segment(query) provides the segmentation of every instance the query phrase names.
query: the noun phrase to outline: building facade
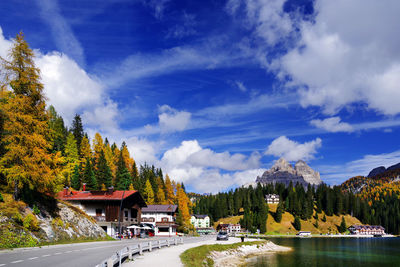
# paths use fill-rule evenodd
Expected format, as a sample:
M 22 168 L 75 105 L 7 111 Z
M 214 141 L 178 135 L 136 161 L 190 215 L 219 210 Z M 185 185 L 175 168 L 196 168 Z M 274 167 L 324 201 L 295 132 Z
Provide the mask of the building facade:
M 194 214 L 193 216 L 192 214 L 190 221 L 192 225 L 196 228 L 205 228 L 210 227 L 210 217 L 207 215 L 200 215 Z
M 177 205 L 149 205 L 141 210 L 141 222 L 144 224 L 149 225 L 153 228 L 155 236 L 171 236 L 176 235 L 176 227 L 177 229 L 176 220 L 176 215 L 178 207 Z
M 217 230 L 221 231 L 225 231 L 229 234 L 233 234 L 240 233 L 241 231 L 241 225 L 239 224 L 220 224 L 217 226 Z
M 279 195 L 275 194 L 267 194 L 266 196 L 265 194 L 265 199 L 268 205 L 269 204 L 278 204 L 280 200 L 280 199 Z
M 359 225 L 353 225 L 348 228 L 351 234 L 358 235 L 385 235 L 385 228 L 381 226 L 360 225 Z
M 71 191 L 66 188 L 64 190 L 58 193 L 58 199 L 69 202 L 75 206 L 76 206 L 95 219 L 108 235 L 114 236 L 119 232 L 129 226 L 134 225 L 140 225 L 142 208 L 147 206 L 139 192 L 135 190 L 131 190 L 121 191 L 110 188 L 106 191 Z

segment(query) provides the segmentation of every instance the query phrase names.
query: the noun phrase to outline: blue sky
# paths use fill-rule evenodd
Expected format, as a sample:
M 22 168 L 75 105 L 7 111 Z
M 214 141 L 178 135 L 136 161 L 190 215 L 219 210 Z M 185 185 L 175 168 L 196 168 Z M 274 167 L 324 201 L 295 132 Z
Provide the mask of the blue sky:
M 57 1 L 47 0 L 26 1 L 22 0 L 0 1 L 0 56 L 5 57 L 14 37 L 21 29 L 37 56 L 36 63 L 41 69 L 45 92 L 49 100 L 69 125 L 75 113 L 81 114 L 86 128 L 91 137 L 97 132 L 120 144 L 124 139 L 134 159 L 139 163 L 145 162 L 159 166 L 175 180 L 183 181 L 190 190 L 201 192 L 216 192 L 251 182 L 281 156 L 292 162 L 303 159 L 319 172 L 326 183 L 337 184 L 354 175 L 367 175 L 371 168 L 382 165 L 387 166 L 400 162 L 399 134 L 400 118 L 400 37 L 396 25 L 400 24 L 399 1 L 345 0 L 332 1 L 326 0 L 229 0 L 225 1 L 121 0 L 110 1 L 90 0 Z

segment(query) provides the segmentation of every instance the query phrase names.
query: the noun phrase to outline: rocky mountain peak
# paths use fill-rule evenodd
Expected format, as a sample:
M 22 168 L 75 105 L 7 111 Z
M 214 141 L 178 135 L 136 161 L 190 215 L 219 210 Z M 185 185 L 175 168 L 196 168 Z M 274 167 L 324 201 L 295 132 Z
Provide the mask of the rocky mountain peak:
M 264 173 L 261 177 L 257 177 L 256 182 L 259 183 L 283 183 L 287 185 L 291 182 L 294 186 L 297 182 L 306 186 L 309 184 L 313 184 L 317 185 L 322 183 L 319 173 L 315 171 L 310 167 L 302 160 L 297 161 L 294 167 L 288 162 L 283 158 L 278 159 L 272 167 Z
M 295 170 L 292 165 L 283 158 L 280 158 L 280 159 L 276 161 L 272 167 L 271 166 L 270 172 L 286 172 L 290 173 L 295 174 Z

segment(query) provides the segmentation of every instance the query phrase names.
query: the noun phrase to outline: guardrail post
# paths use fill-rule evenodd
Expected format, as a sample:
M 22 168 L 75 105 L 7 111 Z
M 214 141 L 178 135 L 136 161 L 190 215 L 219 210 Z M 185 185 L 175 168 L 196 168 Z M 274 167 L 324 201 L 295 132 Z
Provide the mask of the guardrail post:
M 174 238 L 174 244 L 177 245 L 178 243 L 178 242 L 177 238 Z
M 152 242 L 150 240 L 149 245 L 149 249 L 148 249 L 150 253 L 152 250 Z
M 167 246 L 170 247 L 170 240 L 167 239 Z
M 111 259 L 110 257 L 107 261 L 107 267 L 113 267 L 114 266 L 113 261 L 112 257 Z
M 158 248 L 161 249 L 161 240 L 158 240 Z
M 139 254 L 142 255 L 143 254 L 142 245 L 140 242 L 138 245 L 139 250 Z
M 129 260 L 132 260 L 133 257 L 132 252 L 132 248 L 130 247 L 128 247 L 128 256 Z

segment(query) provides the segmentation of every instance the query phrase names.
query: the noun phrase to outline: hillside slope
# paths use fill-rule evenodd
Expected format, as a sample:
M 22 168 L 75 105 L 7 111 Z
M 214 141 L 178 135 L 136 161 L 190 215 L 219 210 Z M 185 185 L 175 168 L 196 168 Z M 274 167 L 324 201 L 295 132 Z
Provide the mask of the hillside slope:
M 326 216 L 326 222 L 323 222 L 322 219 L 324 217 L 324 213 L 318 214 L 318 227 L 316 227 L 316 224 L 315 211 L 313 217 L 309 220 L 301 220 L 301 231 L 309 231 L 314 234 L 327 233 L 338 233 L 338 228 L 341 222 L 343 216 Z M 267 227 L 267 234 L 296 234 L 298 231 L 293 227 L 294 217 L 293 215 L 287 212 L 282 214 L 282 220 L 279 224 L 275 221 L 274 217 L 277 206 L 277 204 L 269 204 L 269 213 L 268 218 L 266 223 Z M 239 223 L 239 220 L 244 216 L 231 216 L 233 217 L 222 218 L 213 224 L 215 228 L 219 223 Z M 347 226 L 355 224 L 362 224 L 358 219 L 349 215 L 343 215 Z
M 0 248 L 8 248 L 28 246 L 34 246 L 51 242 L 67 241 L 85 239 L 99 239 L 107 237 L 104 231 L 96 222 L 82 211 L 68 203 L 54 201 L 51 208 L 42 206 L 32 209 L 25 203 L 21 201 L 14 201 L 11 195 L 2 193 L 4 202 L 0 202 Z

